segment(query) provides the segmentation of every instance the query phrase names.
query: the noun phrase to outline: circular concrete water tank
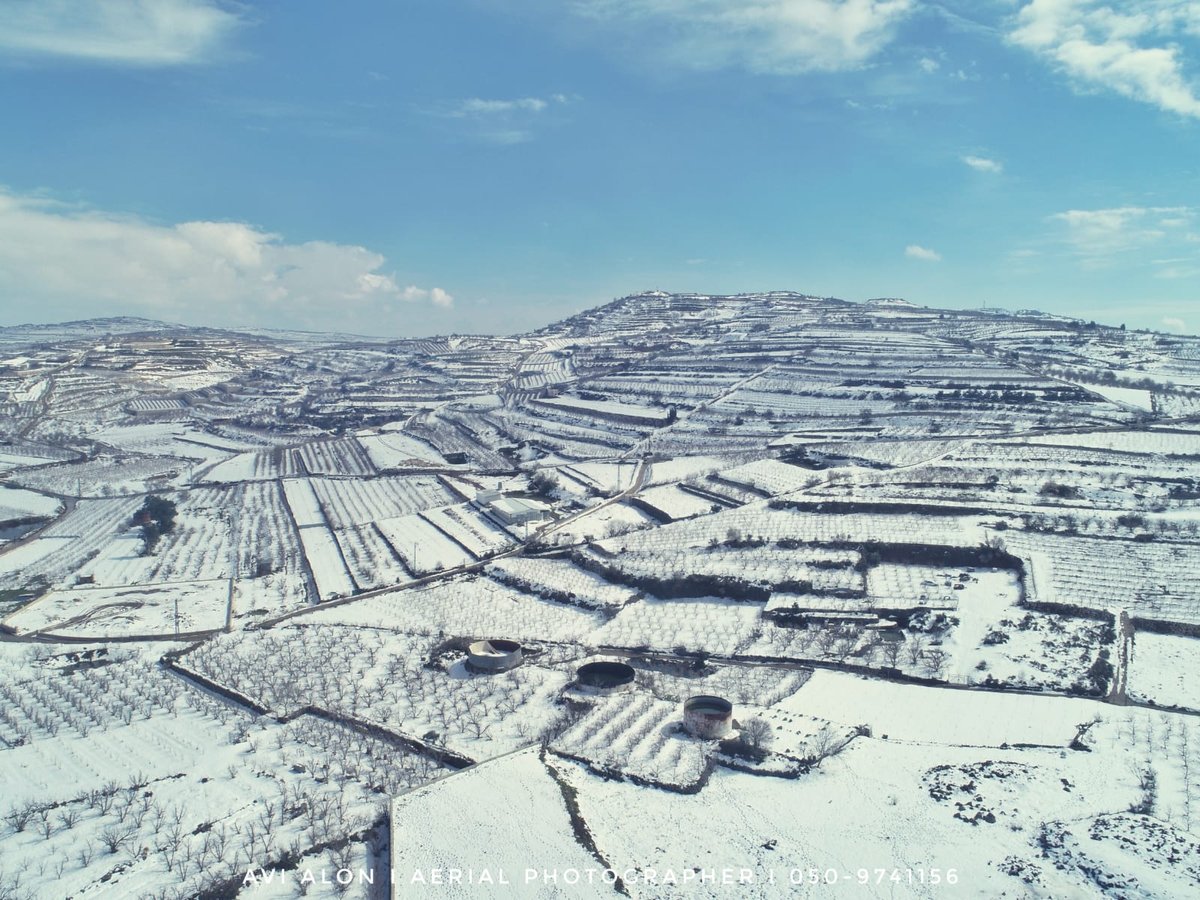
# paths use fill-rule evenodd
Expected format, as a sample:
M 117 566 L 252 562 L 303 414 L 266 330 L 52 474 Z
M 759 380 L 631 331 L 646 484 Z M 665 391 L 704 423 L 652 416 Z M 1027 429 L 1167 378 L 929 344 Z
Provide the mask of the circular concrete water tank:
M 687 700 L 684 705 L 684 725 L 686 730 L 695 737 L 706 739 L 716 739 L 726 737 L 732 729 L 732 703 L 720 697 L 708 695 L 698 695 Z
M 579 688 L 594 693 L 613 693 L 630 689 L 635 682 L 635 670 L 627 664 L 613 661 L 598 661 L 585 664 L 577 670 L 576 684 Z
M 522 648 L 520 644 L 511 640 L 494 639 L 474 642 L 468 646 L 468 664 L 472 669 L 482 672 L 504 672 L 519 666 L 523 660 Z

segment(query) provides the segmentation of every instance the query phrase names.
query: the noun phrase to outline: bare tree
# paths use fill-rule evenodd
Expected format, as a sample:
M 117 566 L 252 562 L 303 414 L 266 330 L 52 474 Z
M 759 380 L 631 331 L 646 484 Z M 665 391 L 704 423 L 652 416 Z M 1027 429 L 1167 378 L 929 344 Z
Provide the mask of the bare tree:
M 927 643 L 925 637 L 919 634 L 914 634 L 909 637 L 904 646 L 906 658 L 911 665 L 917 665 L 921 660 L 927 647 Z
M 935 647 L 925 650 L 923 656 L 924 668 L 929 677 L 938 679 L 942 678 L 949 660 L 949 654 L 943 649 L 939 647 Z
M 761 717 L 753 717 L 741 725 L 740 734 L 742 741 L 755 749 L 764 750 L 768 749 L 774 738 L 774 732 L 771 725 Z
M 133 835 L 133 830 L 129 828 L 123 828 L 116 826 L 110 826 L 102 830 L 100 837 L 102 843 L 110 853 L 115 854 Z

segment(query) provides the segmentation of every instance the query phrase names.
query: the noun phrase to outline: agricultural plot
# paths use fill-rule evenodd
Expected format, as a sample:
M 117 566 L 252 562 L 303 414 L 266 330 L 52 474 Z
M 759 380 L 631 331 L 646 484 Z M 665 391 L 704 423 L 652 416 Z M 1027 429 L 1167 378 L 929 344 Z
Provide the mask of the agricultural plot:
M 202 476 L 203 482 L 232 483 L 253 480 L 283 478 L 305 474 L 299 469 L 294 455 L 284 448 L 275 448 L 267 450 L 258 450 L 238 454 L 204 469 Z
M 278 865 L 287 855 L 363 833 L 381 815 L 376 787 L 396 792 L 427 782 L 440 771 L 434 762 L 329 723 L 303 719 L 284 725 L 252 719 L 154 669 L 137 657 L 115 657 L 102 649 L 74 648 L 43 659 L 5 661 L 22 674 L 21 691 L 5 709 L 11 717 L 32 713 L 35 720 L 21 727 L 23 741 L 0 751 L 0 792 L 10 803 L 0 845 L 6 864 L 6 888 L 23 890 L 12 877 L 32 887 L 51 877 L 63 892 L 117 891 L 131 896 L 212 894 L 240 884 L 249 867 Z
M 760 605 L 713 599 L 667 600 L 649 598 L 628 604 L 609 622 L 596 630 L 589 639 L 596 645 L 624 648 L 645 648 L 668 652 L 678 649 L 709 654 L 734 655 L 751 645 L 761 635 Z
M 225 626 L 231 587 L 229 580 L 116 587 L 83 587 L 49 592 L 4 621 L 4 625 L 17 633 L 33 632 L 64 637 L 98 639 L 134 636 L 170 637 L 174 635 L 219 630 Z
M 672 521 L 700 516 L 720 510 L 722 505 L 709 498 L 690 493 L 677 485 L 673 484 L 647 489 L 639 493 L 638 500 L 649 505 L 664 521 Z
M 1173 456 L 1200 457 L 1200 433 L 1162 429 L 1150 429 L 1133 431 L 1114 431 L 1110 430 L 1058 435 L 1035 435 L 1028 438 L 1028 443 L 1044 445 L 1083 447 L 1128 453 Z
M 935 507 L 929 507 L 929 515 L 906 513 L 879 513 L 853 503 L 841 508 L 771 508 L 765 502 L 685 522 L 671 523 L 655 529 L 602 542 L 603 549 L 611 551 L 700 548 L 729 539 L 732 532 L 742 539 L 774 543 L 783 540 L 811 543 L 860 544 L 866 542 L 926 544 L 973 547 L 981 543 L 987 535 L 982 518 L 973 516 L 938 514 Z
M 1098 702 L 1057 697 L 1041 697 L 999 693 L 948 692 L 934 688 L 888 682 L 819 669 L 799 691 L 779 704 L 781 709 L 849 725 L 866 724 L 874 736 L 897 740 L 939 744 L 999 747 L 1005 744 L 1024 743 L 1066 747 L 1074 736 L 1078 725 L 1104 715 L 1107 708 Z
M 393 826 L 390 866 L 400 890 L 421 890 L 420 884 L 428 882 L 428 860 L 437 859 L 452 869 L 508 873 L 509 886 L 486 884 L 479 889 L 498 899 L 528 896 L 531 889 L 520 878 L 527 867 L 550 869 L 561 867 L 584 871 L 597 865 L 594 856 L 576 840 L 562 790 L 551 775 L 550 762 L 543 762 L 534 748 L 466 770 L 455 776 L 396 798 L 391 811 Z M 490 807 L 506 810 L 506 816 L 479 816 L 480 796 L 486 796 Z M 522 841 L 512 841 L 513 821 L 522 822 Z
M 441 635 L 489 639 L 498 637 L 519 641 L 577 642 L 591 638 L 593 630 L 603 622 L 603 617 L 596 613 L 534 597 L 485 578 L 464 576 L 430 586 L 389 592 L 333 608 L 315 611 L 305 619 L 312 622 L 383 627 L 416 635 Z
M 678 789 L 696 788 L 704 775 L 713 748 L 683 733 L 678 705 L 643 694 L 606 698 L 600 701 L 576 723 L 559 735 L 550 745 L 551 750 L 586 762 L 598 771 L 612 773 Z
M 323 625 L 304 629 L 287 629 L 264 640 L 242 634 L 210 642 L 185 656 L 182 663 L 188 668 L 283 717 L 308 706 L 376 725 L 414 740 L 423 739 L 475 758 L 488 758 L 532 742 L 556 724 L 561 714 L 550 701 L 569 680 L 559 669 L 530 664 L 501 675 L 472 675 L 456 660 L 446 669 L 426 665 L 440 643 L 434 638 Z
M 328 520 L 329 526 L 336 529 L 363 525 L 383 519 L 401 516 L 455 503 L 459 498 L 436 476 L 409 476 L 373 478 L 368 480 L 348 479 L 310 479 L 310 483 Z
M 791 492 L 809 486 L 819 479 L 812 471 L 774 459 L 763 459 L 725 470 L 720 473 L 721 480 L 747 485 L 755 490 L 773 495 Z
M 301 543 L 315 582 L 319 598 L 324 601 L 352 595 L 358 589 L 344 560 L 341 549 L 334 535 L 325 526 L 301 527 L 298 532 Z
M 181 423 L 170 422 L 110 426 L 94 435 L 95 439 L 123 450 L 151 455 L 174 457 L 199 463 L 220 461 L 247 449 L 247 444 L 217 436 Z
M 579 561 L 609 578 L 642 587 L 653 593 L 669 590 L 669 586 L 692 584 L 698 590 L 710 583 L 710 590 L 727 589 L 731 599 L 766 600 L 775 592 L 852 596 L 863 594 L 863 574 L 856 568 L 861 561 L 855 551 L 818 547 L 768 544 L 751 541 L 740 547 L 736 539 L 725 545 L 710 545 L 701 550 L 627 549 L 612 557 L 595 552 L 579 554 Z
M 603 505 L 553 525 L 550 530 L 549 539 L 551 543 L 562 545 L 593 541 L 651 527 L 657 523 L 657 519 L 625 502 L 618 502 Z
M 57 455 L 48 455 L 44 456 L 36 448 L 10 445 L 0 445 L 0 473 L 32 466 L 40 466 L 55 462 L 61 457 Z
M 611 401 L 596 401 L 573 397 L 561 397 L 557 398 L 541 399 L 534 401 L 539 405 L 550 407 L 583 417 L 593 417 L 637 424 L 661 425 L 670 422 L 670 415 L 667 409 L 643 406 Z
M 1160 706 L 1200 710 L 1200 687 L 1195 680 L 1195 673 L 1200 670 L 1200 641 L 1196 638 L 1150 632 L 1138 632 L 1134 637 L 1128 675 L 1128 693 L 1132 698 Z
M 1196 544 L 1159 542 L 1140 543 L 1049 534 L 1012 533 L 1005 540 L 1013 551 L 1030 560 L 1029 595 L 1033 599 L 1096 610 L 1126 610 L 1134 618 L 1154 621 L 1192 623 L 1200 622 L 1200 572 L 1191 562 L 1196 556 Z
M 29 491 L 0 484 L 0 523 L 7 521 L 32 518 L 40 519 L 53 517 L 61 511 L 63 505 L 60 499 Z
M 403 583 L 412 579 L 411 572 L 374 523 L 339 529 L 333 532 L 354 583 L 364 590 L 369 590 Z
M 316 441 L 304 444 L 294 450 L 303 471 L 313 475 L 323 474 L 328 475 L 366 477 L 376 474 L 375 468 L 366 452 L 353 437 L 336 440 Z
M 170 496 L 178 499 L 178 516 L 174 529 L 162 537 L 152 554 L 145 553 L 143 540 L 131 521 L 123 522 L 110 539 L 80 570 L 82 575 L 104 585 L 125 585 L 232 578 L 236 575 L 236 552 L 240 519 L 234 512 L 241 490 L 235 487 L 198 489 Z
M 513 545 L 514 538 L 485 516 L 470 503 L 427 510 L 421 514 L 424 519 L 468 552 L 473 558 L 480 559 L 493 555 Z
M 567 560 L 511 557 L 490 564 L 486 571 L 491 578 L 510 587 L 550 600 L 600 609 L 620 609 L 636 594 L 632 589 L 613 584 L 593 573 L 579 567 Z
M 87 461 L 29 469 L 12 474 L 8 480 L 24 487 L 66 495 L 92 498 L 143 493 L 153 490 L 163 490 L 177 485 L 191 468 L 191 462 L 169 457 L 119 456 L 101 456 Z
M 133 498 L 80 501 L 75 508 L 44 529 L 35 540 L 0 554 L 0 587 L 17 588 L 38 582 L 55 583 L 62 581 L 85 565 L 113 541 L 113 537 L 128 526 L 129 520 L 139 503 Z
M 324 527 L 328 524 L 320 501 L 310 480 L 306 479 L 286 479 L 281 482 L 288 505 L 297 527 L 302 529 L 315 526 Z
M 471 564 L 476 561 L 476 557 L 420 515 L 416 514 L 381 520 L 376 523 L 379 531 L 407 570 L 419 575 L 426 575 Z

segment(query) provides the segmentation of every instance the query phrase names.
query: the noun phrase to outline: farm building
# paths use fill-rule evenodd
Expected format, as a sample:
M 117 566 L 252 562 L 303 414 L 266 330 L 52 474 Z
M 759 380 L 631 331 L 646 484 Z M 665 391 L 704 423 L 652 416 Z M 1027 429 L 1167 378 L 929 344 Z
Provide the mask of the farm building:
M 487 673 L 508 671 L 522 664 L 523 659 L 522 648 L 520 644 L 511 640 L 494 639 L 474 642 L 468 646 L 468 666 L 473 670 Z
M 727 699 L 711 695 L 696 695 L 684 702 L 684 728 L 693 736 L 704 739 L 717 739 L 725 737 L 732 729 L 733 720 L 732 716 L 733 706 Z
M 631 689 L 635 680 L 635 671 L 629 664 L 613 661 L 597 661 L 584 664 L 576 671 L 576 686 L 585 692 L 606 694 L 622 692 Z
M 517 525 L 540 521 L 542 517 L 542 510 L 533 504 L 517 498 L 501 497 L 487 504 L 487 508 L 508 525 Z

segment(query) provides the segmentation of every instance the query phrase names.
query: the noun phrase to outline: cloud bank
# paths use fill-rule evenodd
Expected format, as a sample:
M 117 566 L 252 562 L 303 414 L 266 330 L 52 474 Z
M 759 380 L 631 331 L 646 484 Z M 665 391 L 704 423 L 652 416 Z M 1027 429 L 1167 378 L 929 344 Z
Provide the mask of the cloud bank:
M 741 68 L 755 72 L 789 74 L 813 71 L 840 71 L 862 66 L 894 39 L 896 28 L 916 7 L 914 0 L 575 0 L 574 9 L 592 19 L 618 26 L 663 45 L 663 51 L 673 62 L 697 68 Z
M 167 225 L 0 191 L 0 292 L 20 319 L 20 309 L 41 310 L 48 308 L 84 316 L 136 313 L 188 322 L 274 325 L 303 322 L 305 326 L 344 330 L 356 322 L 377 326 L 403 305 L 450 306 L 454 298 L 441 287 L 402 286 L 393 275 L 382 271 L 386 258 L 363 247 L 320 241 L 294 243 L 245 223 L 198 221 Z
M 1033 0 L 1021 9 L 1009 37 L 1013 42 L 1037 54 L 1070 77 L 1077 87 L 1086 90 L 1108 90 L 1179 115 L 1200 118 L 1200 101 L 1196 86 L 1185 73 L 1183 41 L 1200 37 L 1200 11 L 1196 3 L 1183 0 L 1124 0 L 1119 4 L 1085 0 Z
M 20 56 L 64 58 L 101 64 L 143 66 L 169 66 L 202 61 L 209 57 L 242 22 L 238 14 L 212 0 L 0 0 L 0 51 Z

